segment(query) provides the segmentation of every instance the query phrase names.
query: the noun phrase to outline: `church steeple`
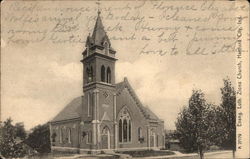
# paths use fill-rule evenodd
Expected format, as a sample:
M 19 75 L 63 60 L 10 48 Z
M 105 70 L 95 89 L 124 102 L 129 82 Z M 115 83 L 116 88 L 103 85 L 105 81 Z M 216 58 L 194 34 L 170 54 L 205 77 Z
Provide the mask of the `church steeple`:
M 113 57 L 115 57 L 115 51 L 116 50 L 112 49 L 110 41 L 106 32 L 103 25 L 102 20 L 100 15 L 101 13 L 98 8 L 98 14 L 97 16 L 95 25 L 93 31 L 92 36 L 89 35 L 87 38 L 86 43 L 86 49 L 84 53 L 83 51 L 83 55 L 86 57 L 94 53 L 96 51 L 92 51 L 96 48 L 97 48 L 101 49 L 97 52 Z
M 114 87 L 115 81 L 115 61 L 117 60 L 115 57 L 116 52 L 111 46 L 111 44 L 103 25 L 101 17 L 101 13 L 98 8 L 98 13 L 93 31 L 92 35 L 89 34 L 86 41 L 86 48 L 82 54 L 83 54 L 83 59 L 82 61 L 84 69 L 83 77 L 84 75 L 83 84 L 84 91 L 88 91 L 87 90 L 91 88 L 89 87 L 94 85 L 97 87 L 101 86 L 99 85 L 104 85 L 107 87 Z
M 100 11 L 98 11 L 98 14 L 95 25 L 92 35 L 93 43 L 96 45 L 102 45 L 104 38 L 107 36 L 103 26 L 102 21 L 100 15 Z

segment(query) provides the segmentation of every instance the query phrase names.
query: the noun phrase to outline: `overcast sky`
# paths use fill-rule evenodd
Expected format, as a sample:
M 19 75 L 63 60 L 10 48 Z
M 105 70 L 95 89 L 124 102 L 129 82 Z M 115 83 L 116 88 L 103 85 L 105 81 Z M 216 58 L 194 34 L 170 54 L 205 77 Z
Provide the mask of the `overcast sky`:
M 1 102 L 2 110 L 1 119 L 4 120 L 10 116 L 15 122 L 24 122 L 26 128 L 29 129 L 39 124 L 43 124 L 51 119 L 68 103 L 74 98 L 82 95 L 82 66 L 80 62 L 85 43 L 53 43 L 49 38 L 52 34 L 51 30 L 55 27 L 56 23 L 52 21 L 48 22 L 44 17 L 74 17 L 75 21 L 69 24 L 72 26 L 76 25 L 77 30 L 72 30 L 67 33 L 61 33 L 58 31 L 54 34 L 60 38 L 66 38 L 70 35 L 78 36 L 84 42 L 86 37 L 94 26 L 97 5 L 93 2 L 36 2 L 38 5 L 50 8 L 57 7 L 89 7 L 89 11 L 83 11 L 78 15 L 79 11 L 70 12 L 68 11 L 46 11 L 42 12 L 30 11 L 21 11 L 17 9 L 22 4 L 16 4 L 5 1 L 3 6 L 1 20 L 4 21 L 1 27 L 2 31 L 1 60 Z M 130 37 L 135 34 L 136 39 L 132 40 L 111 40 L 112 47 L 117 51 L 116 57 L 118 58 L 116 65 L 116 82 L 122 81 L 126 76 L 142 102 L 146 105 L 161 118 L 165 120 L 165 125 L 167 129 L 175 129 L 174 123 L 178 113 L 187 102 L 192 93 L 192 89 L 201 89 L 205 94 L 208 102 L 216 104 L 220 104 L 220 89 L 223 85 L 223 78 L 228 77 L 234 82 L 235 77 L 234 73 L 235 69 L 235 65 L 234 54 L 230 52 L 210 55 L 201 55 L 189 56 L 185 55 L 186 46 L 195 32 L 186 33 L 183 26 L 214 26 L 216 20 L 205 23 L 201 23 L 177 22 L 169 20 L 164 20 L 157 18 L 164 14 L 168 13 L 172 15 L 176 12 L 168 9 L 165 13 L 161 10 L 157 10 L 153 8 L 154 4 L 149 3 L 143 4 L 140 2 L 135 3 L 109 2 L 101 4 L 101 8 L 109 7 L 113 7 L 112 13 L 116 16 L 120 16 L 128 14 L 143 18 L 143 21 L 155 27 L 160 26 L 181 27 L 177 35 L 177 40 L 173 42 L 159 42 L 158 37 L 163 31 L 151 31 L 139 30 L 135 31 L 135 26 L 140 20 L 125 20 L 120 17 L 112 20 L 107 18 L 109 11 L 102 10 L 103 22 L 105 28 L 111 27 L 106 31 L 110 38 L 115 36 L 120 37 Z M 179 51 L 179 54 L 175 56 L 168 55 L 160 56 L 156 54 L 140 54 L 141 50 L 147 43 L 150 50 L 156 50 L 163 49 L 170 50 L 175 44 Z M 46 29 L 46 38 L 38 42 L 23 44 L 15 42 L 13 39 L 21 39 L 40 38 Z M 14 22 L 10 20 L 10 16 L 20 17 L 22 14 L 38 18 L 38 22 L 29 22 L 22 20 Z M 197 32 L 198 37 L 205 37 L 225 35 L 233 35 L 233 32 Z M 185 12 L 183 11 L 175 14 L 202 17 L 210 14 L 212 12 Z M 210 44 L 211 41 L 196 44 L 204 47 L 211 48 L 216 47 L 223 42 L 218 40 Z M 40 33 L 34 33 L 20 32 L 21 29 L 25 30 L 40 31 Z M 145 35 L 152 39 L 147 42 L 140 40 Z M 201 2 L 196 4 L 195 9 L 200 9 Z M 121 26 L 121 29 L 111 30 L 115 26 Z M 171 34 L 173 30 L 164 32 L 165 35 Z M 24 5 L 30 6 L 32 2 L 25 2 Z M 171 4 L 180 6 L 180 3 L 168 3 Z M 226 12 L 224 16 L 233 15 Z M 222 26 L 231 25 L 226 22 Z M 141 8 L 132 8 L 137 5 Z M 128 9 L 120 9 L 124 7 Z M 11 37 L 13 41 L 10 42 Z

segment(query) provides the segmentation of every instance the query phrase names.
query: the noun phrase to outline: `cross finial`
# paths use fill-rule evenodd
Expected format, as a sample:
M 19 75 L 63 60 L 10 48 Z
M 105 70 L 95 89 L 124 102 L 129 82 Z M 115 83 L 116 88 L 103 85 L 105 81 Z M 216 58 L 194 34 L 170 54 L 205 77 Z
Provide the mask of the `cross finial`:
M 98 5 L 98 16 L 99 16 L 101 12 L 100 11 L 100 0 L 99 0 L 95 3 Z

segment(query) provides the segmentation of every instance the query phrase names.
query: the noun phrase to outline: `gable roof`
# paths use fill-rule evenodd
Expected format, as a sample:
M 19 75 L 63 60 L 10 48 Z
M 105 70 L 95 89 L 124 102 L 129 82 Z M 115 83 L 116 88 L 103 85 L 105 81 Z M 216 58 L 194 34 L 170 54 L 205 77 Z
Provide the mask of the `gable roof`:
M 147 107 L 142 104 L 137 96 L 135 92 L 129 83 L 126 77 L 125 76 L 124 81 L 121 82 L 116 84 L 116 91 L 117 95 L 120 95 L 122 91 L 123 91 L 126 87 L 132 97 L 136 103 L 136 105 L 139 109 L 140 111 L 147 120 L 159 122 L 162 121 Z M 66 120 L 78 118 L 82 117 L 81 116 L 82 110 L 83 96 L 81 96 L 74 99 L 67 105 L 55 116 L 51 122 L 61 121 Z M 104 120 L 108 120 L 106 116 Z
M 148 114 L 150 119 L 156 120 L 160 120 L 154 112 L 152 112 L 152 110 L 148 107 L 146 106 L 144 107 Z
M 65 120 L 79 118 L 81 115 L 82 97 L 83 98 L 81 95 L 80 97 L 78 97 L 74 99 L 59 112 L 52 120 L 52 122 Z
M 130 94 L 133 98 L 135 100 L 136 104 L 140 111 L 146 119 L 154 121 L 161 121 L 149 108 L 143 105 L 136 94 L 134 90 L 129 83 L 127 78 L 125 77 L 123 82 L 121 82 L 117 84 L 116 85 L 116 90 L 117 95 L 121 94 L 121 93 L 124 88 L 127 88 Z

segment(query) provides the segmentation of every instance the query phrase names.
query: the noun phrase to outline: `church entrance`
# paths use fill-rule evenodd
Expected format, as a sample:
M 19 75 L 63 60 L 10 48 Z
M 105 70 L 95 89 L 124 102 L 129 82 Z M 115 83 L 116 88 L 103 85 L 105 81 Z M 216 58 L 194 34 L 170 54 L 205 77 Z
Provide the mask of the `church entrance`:
M 152 131 L 154 130 L 151 130 L 150 137 L 150 147 L 156 147 L 156 136 L 154 132 Z
M 105 126 L 102 131 L 101 136 L 101 148 L 104 149 L 110 149 L 110 131 L 108 127 L 106 126 Z

